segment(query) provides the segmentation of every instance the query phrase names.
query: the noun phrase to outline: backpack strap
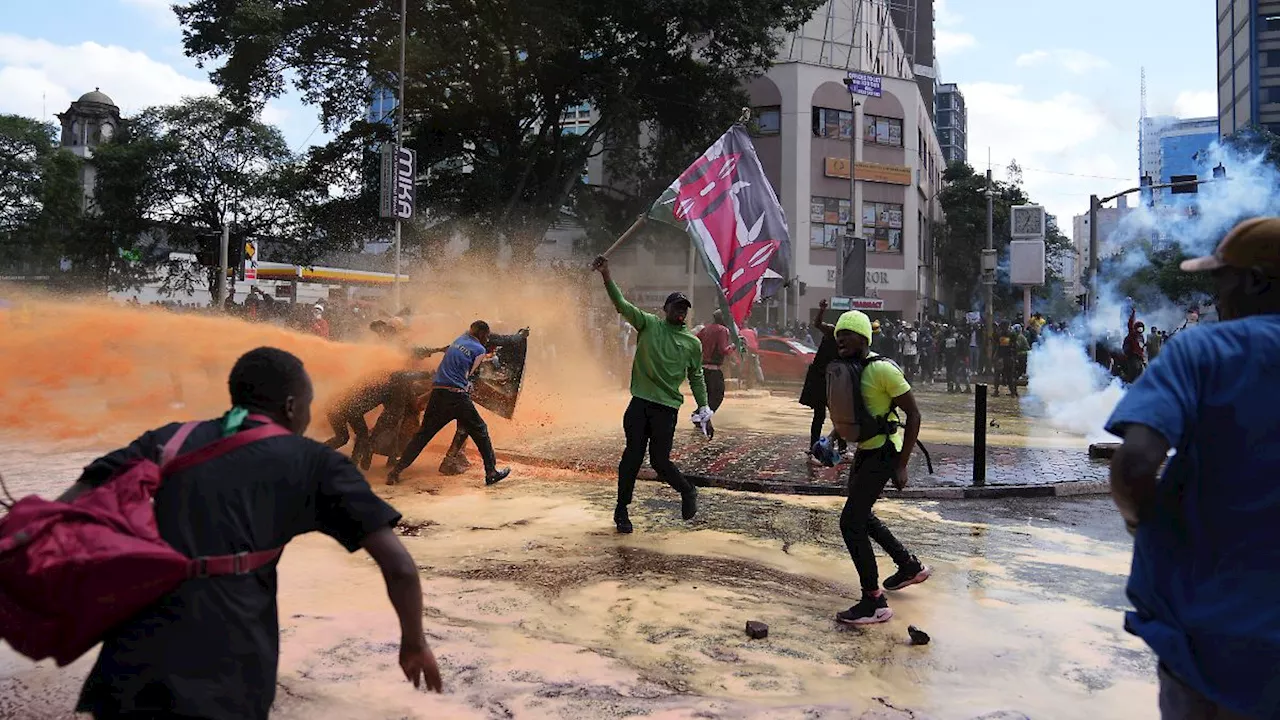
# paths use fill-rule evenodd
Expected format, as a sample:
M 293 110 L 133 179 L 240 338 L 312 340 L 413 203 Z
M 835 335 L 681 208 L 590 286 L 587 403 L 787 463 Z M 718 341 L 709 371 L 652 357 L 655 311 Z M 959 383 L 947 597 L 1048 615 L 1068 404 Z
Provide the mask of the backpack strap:
M 294 433 L 262 416 L 249 416 L 256 420 L 267 420 L 264 424 L 235 434 L 204 446 L 194 451 L 176 457 L 161 465 L 162 474 L 167 476 L 190 468 L 218 457 L 239 448 L 268 438 L 289 435 Z
M 191 579 L 235 575 L 244 575 L 266 566 L 281 556 L 284 547 L 252 552 L 243 552 L 227 555 L 198 557 L 190 559 L 187 569 L 187 578 Z
M 161 455 L 160 464 L 162 467 L 172 461 L 178 454 L 192 432 L 200 423 L 195 421 L 184 423 L 179 429 L 163 447 Z

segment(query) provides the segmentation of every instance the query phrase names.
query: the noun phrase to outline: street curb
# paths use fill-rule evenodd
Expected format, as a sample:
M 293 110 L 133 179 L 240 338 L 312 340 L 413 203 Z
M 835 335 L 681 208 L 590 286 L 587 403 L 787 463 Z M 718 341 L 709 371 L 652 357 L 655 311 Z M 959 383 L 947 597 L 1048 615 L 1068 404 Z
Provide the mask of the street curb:
M 885 489 L 883 498 L 944 500 L 1022 498 L 1072 497 L 1110 494 L 1110 484 L 1106 481 L 1071 481 L 1045 485 L 991 485 L 979 487 L 950 487 L 908 488 L 900 491 L 890 487 Z M 760 479 L 743 479 L 687 473 L 686 477 L 699 487 L 712 487 L 731 491 L 812 496 L 845 496 L 844 486 L 821 485 L 802 483 L 776 482 Z M 516 463 L 608 475 L 617 472 L 617 465 L 569 459 L 560 460 L 499 450 L 502 458 Z M 649 481 L 658 481 L 653 469 L 643 467 L 638 478 Z

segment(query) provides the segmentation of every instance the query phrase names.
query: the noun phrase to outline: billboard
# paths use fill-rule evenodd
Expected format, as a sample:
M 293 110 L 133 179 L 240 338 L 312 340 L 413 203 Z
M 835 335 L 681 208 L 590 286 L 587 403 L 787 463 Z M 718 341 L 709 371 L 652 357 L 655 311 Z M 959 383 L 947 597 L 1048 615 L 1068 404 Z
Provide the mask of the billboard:
M 380 181 L 380 216 L 386 218 L 409 219 L 415 214 L 416 154 L 413 150 L 384 143 L 381 152 Z
M 1041 240 L 1013 240 L 1010 244 L 1010 281 L 1013 286 L 1039 286 L 1045 283 L 1046 266 L 1045 253 L 1045 242 Z

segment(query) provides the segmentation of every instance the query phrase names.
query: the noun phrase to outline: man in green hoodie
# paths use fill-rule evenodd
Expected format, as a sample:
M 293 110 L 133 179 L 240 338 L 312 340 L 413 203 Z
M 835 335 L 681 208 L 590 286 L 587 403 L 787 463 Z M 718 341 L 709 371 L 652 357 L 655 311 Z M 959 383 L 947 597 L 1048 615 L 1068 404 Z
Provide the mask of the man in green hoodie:
M 632 499 L 635 484 L 647 448 L 651 466 L 661 479 L 682 494 L 682 519 L 691 520 L 697 512 L 697 490 L 670 460 L 679 409 L 684 402 L 680 387 L 686 376 L 699 409 L 694 415 L 695 422 L 709 423 L 711 416 L 702 366 L 702 342 L 684 325 L 691 303 L 683 293 L 673 292 L 664 303 L 664 318 L 642 311 L 627 301 L 612 280 L 607 258 L 599 256 L 592 267 L 601 273 L 608 294 L 618 313 L 638 331 L 630 387 L 632 400 L 623 417 L 626 446 L 618 467 L 618 498 L 614 519 L 618 533 L 630 533 L 634 530 L 627 509 Z

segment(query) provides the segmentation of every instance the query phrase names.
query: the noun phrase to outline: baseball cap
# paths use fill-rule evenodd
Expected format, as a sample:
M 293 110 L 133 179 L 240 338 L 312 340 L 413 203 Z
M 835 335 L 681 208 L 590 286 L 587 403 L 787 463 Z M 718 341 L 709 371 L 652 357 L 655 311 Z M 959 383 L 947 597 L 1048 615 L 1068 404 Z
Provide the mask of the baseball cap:
M 1202 272 L 1228 267 L 1247 269 L 1257 268 L 1270 277 L 1280 277 L 1280 217 L 1258 217 L 1241 222 L 1224 237 L 1212 255 L 1188 260 L 1181 263 L 1181 269 L 1186 272 Z
M 683 292 L 676 291 L 668 295 L 663 305 L 664 308 L 674 303 L 682 303 L 687 307 L 692 308 L 692 303 Z
M 843 313 L 838 320 L 835 327 L 836 333 L 847 330 L 861 335 L 869 341 L 872 339 L 872 329 L 871 322 L 867 315 L 860 311 L 854 310 Z

